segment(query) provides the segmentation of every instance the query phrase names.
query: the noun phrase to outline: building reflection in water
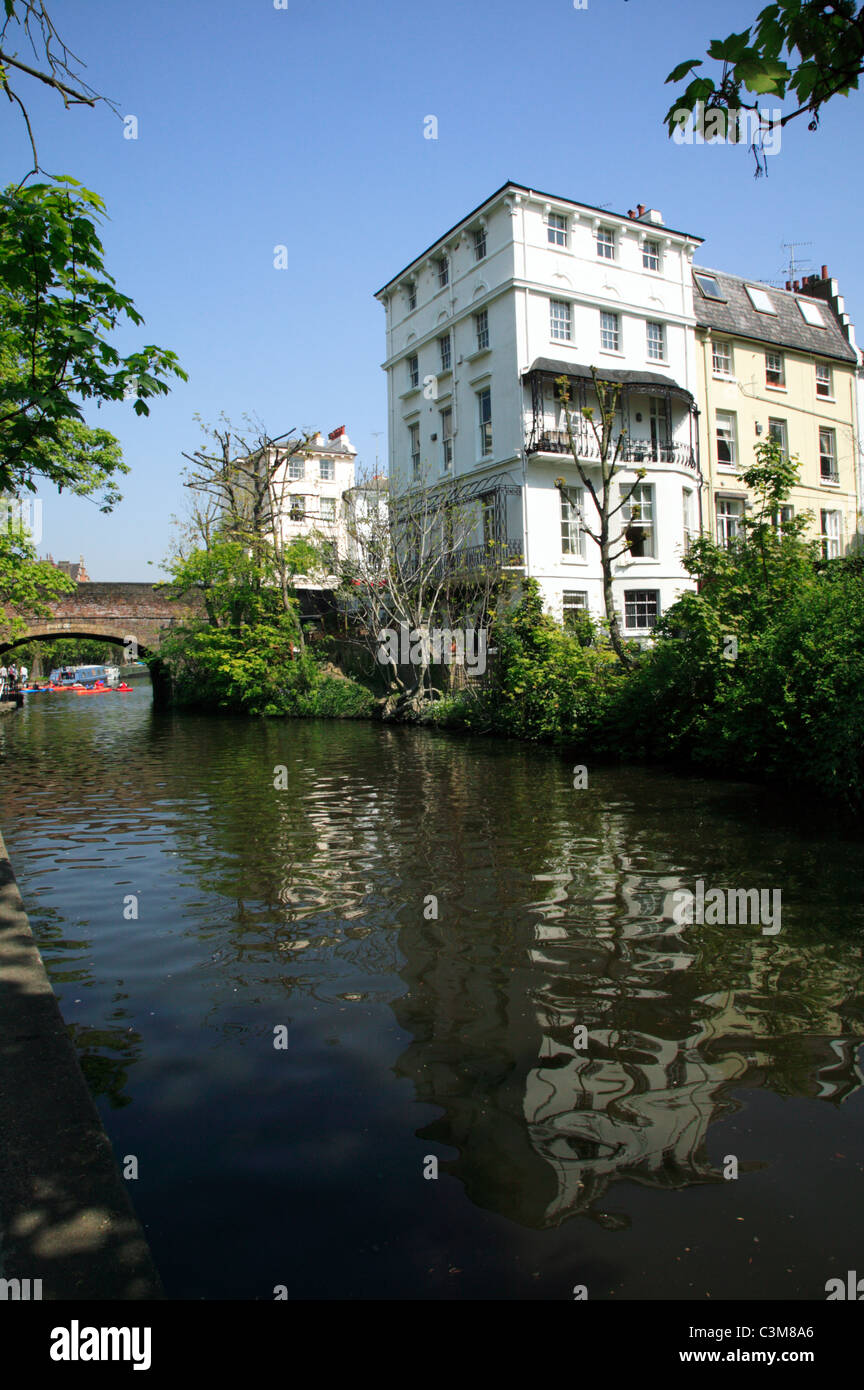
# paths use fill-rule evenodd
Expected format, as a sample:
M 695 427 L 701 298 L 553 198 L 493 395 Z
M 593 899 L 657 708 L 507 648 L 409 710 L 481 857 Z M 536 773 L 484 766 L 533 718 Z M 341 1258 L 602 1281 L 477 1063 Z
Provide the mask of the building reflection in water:
M 487 932 L 453 931 L 433 921 L 407 927 L 399 934 L 409 992 L 392 1004 L 400 1024 L 414 1036 L 397 1069 L 414 1081 L 418 1099 L 439 1105 L 444 1113 L 418 1136 L 459 1151 L 440 1167 L 463 1182 L 472 1201 L 535 1229 L 555 1225 L 578 1213 L 626 1226 L 627 1217 L 606 1214 L 598 1204 L 614 1183 L 625 1180 L 668 1189 L 723 1181 L 723 1153 L 708 1159 L 708 1126 L 746 1103 L 747 1088 L 841 1102 L 862 1084 L 855 1051 L 861 1035 L 861 968 L 857 953 L 833 953 L 829 944 L 796 941 L 792 912 L 785 937 L 762 937 L 759 927 L 678 926 L 673 920 L 673 892 L 689 885 L 681 876 L 635 871 L 619 850 L 594 857 L 590 870 L 536 873 L 543 894 L 518 925 L 518 913 L 505 914 L 493 947 Z M 758 1155 L 738 1154 L 741 1175 L 762 1165 Z M 619 838 L 613 818 L 603 837 L 607 847 Z

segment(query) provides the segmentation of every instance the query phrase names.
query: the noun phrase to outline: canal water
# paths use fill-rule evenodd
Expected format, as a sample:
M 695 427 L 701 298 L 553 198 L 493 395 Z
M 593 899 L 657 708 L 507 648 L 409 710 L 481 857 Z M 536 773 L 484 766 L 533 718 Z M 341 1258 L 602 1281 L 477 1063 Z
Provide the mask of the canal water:
M 42 954 L 120 1166 L 138 1160 L 130 1190 L 170 1298 L 270 1300 L 281 1286 L 290 1299 L 570 1299 L 581 1285 L 591 1299 L 824 1299 L 826 1280 L 864 1266 L 863 847 L 850 826 L 831 823 L 819 805 L 795 812 L 745 783 L 692 780 L 649 769 L 588 767 L 588 787 L 556 750 L 361 723 L 250 721 L 153 712 L 148 688 L 126 696 L 37 695 L 0 726 L 0 820 Z M 708 888 L 781 890 L 782 928 L 675 922 L 674 892 Z

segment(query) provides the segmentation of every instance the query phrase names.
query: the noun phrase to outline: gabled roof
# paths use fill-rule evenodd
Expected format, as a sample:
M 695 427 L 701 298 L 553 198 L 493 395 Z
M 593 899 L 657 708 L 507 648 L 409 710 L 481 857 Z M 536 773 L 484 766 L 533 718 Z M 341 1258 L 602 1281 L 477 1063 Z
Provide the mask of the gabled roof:
M 693 289 L 694 309 L 697 325 L 730 335 L 857 364 L 857 355 L 842 330 L 830 302 L 823 298 L 779 289 L 761 282 L 694 265 L 692 274 L 710 276 L 718 282 L 723 301 L 706 298 L 695 281 Z M 777 313 L 769 314 L 756 309 L 747 293 L 747 285 L 765 291 Z M 806 322 L 798 305 L 798 300 L 820 306 L 826 327 L 820 328 Z

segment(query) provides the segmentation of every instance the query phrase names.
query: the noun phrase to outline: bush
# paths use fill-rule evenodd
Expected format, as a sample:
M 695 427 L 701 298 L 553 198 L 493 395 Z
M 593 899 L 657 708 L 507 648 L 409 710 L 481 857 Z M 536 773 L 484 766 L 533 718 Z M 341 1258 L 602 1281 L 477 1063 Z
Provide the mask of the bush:
M 232 629 L 207 627 L 174 635 L 163 646 L 161 657 L 169 670 L 173 702 L 178 706 L 264 716 L 354 718 L 369 714 L 375 702 L 370 692 L 356 681 L 325 675 L 309 653 L 300 655 L 295 645 L 296 631 L 291 625 L 274 623 Z

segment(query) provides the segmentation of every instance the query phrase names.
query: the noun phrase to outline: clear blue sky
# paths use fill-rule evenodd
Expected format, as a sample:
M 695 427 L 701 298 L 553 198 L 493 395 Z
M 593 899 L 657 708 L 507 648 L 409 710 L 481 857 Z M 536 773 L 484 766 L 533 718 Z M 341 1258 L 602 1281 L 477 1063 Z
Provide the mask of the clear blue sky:
M 580 11 L 568 0 L 438 0 L 437 5 L 294 0 L 278 11 L 271 0 L 155 0 L 130 5 L 111 0 L 48 0 L 63 39 L 87 62 L 89 83 L 139 120 L 139 139 L 125 140 L 121 123 L 107 108 L 66 110 L 46 92 L 27 93 L 44 168 L 72 175 L 104 196 L 112 219 L 104 230 L 108 267 L 145 316 L 145 331 L 125 335 L 122 348 L 150 341 L 176 350 L 190 377 L 140 421 L 128 405 L 93 410 L 88 419 L 117 433 L 131 468 L 121 505 L 107 518 L 88 502 L 44 492 L 42 553 L 75 560 L 82 552 L 93 580 L 160 578 L 173 514 L 182 510 L 181 451 L 199 443 L 194 415 L 257 413 L 273 435 L 303 424 L 327 431 L 344 423 L 364 462 L 375 462 L 375 431 L 386 430 L 383 311 L 372 294 L 410 259 L 507 179 L 621 212 L 639 202 L 660 208 L 668 225 L 704 236 L 702 262 L 757 278 L 781 278 L 785 241 L 813 242 L 798 254 L 830 267 L 864 336 L 864 272 L 860 263 L 862 96 L 831 103 L 816 134 L 800 119 L 787 128 L 766 179 L 754 180 L 752 156 L 741 148 L 678 147 L 667 139 L 661 120 L 671 98 L 664 77 L 679 60 L 703 55 L 709 39 L 748 27 L 763 0 L 732 0 L 721 7 L 685 0 L 592 0 Z M 3 110 L 2 176 L 7 183 L 29 168 L 25 133 L 9 108 Z M 438 116 L 438 141 L 423 139 L 424 116 Z M 290 269 L 273 269 L 277 244 L 289 247 Z

